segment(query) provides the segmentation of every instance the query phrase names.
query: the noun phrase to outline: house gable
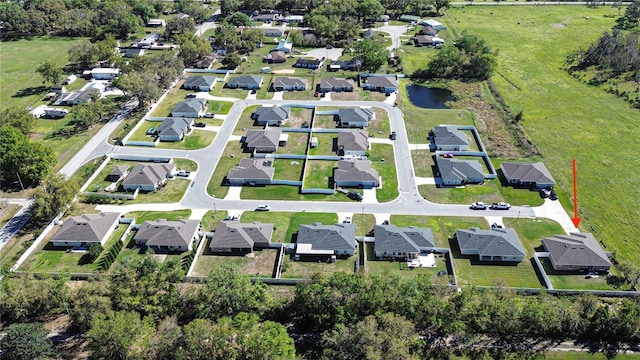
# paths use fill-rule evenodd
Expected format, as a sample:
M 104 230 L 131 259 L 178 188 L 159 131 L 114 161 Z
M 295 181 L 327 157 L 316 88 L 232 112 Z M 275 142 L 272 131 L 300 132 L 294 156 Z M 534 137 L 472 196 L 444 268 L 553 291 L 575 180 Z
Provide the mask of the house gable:
M 604 252 L 593 235 L 590 233 L 571 233 L 568 235 L 558 235 L 548 238 L 543 238 L 542 241 L 543 246 L 548 253 L 554 269 L 559 270 L 577 270 L 593 268 L 596 270 L 608 270 L 612 264 L 608 257 Z

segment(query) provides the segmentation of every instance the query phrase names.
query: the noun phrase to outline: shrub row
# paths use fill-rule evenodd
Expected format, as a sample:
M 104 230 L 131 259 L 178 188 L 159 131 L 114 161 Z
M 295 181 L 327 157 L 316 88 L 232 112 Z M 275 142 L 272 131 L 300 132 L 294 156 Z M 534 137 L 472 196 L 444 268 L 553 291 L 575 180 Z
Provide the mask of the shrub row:
M 117 256 L 123 247 L 124 245 L 122 241 L 118 241 L 110 247 L 108 252 L 104 253 L 104 255 L 99 259 L 98 264 L 98 268 L 103 271 L 108 270 L 115 260 L 116 260 Z

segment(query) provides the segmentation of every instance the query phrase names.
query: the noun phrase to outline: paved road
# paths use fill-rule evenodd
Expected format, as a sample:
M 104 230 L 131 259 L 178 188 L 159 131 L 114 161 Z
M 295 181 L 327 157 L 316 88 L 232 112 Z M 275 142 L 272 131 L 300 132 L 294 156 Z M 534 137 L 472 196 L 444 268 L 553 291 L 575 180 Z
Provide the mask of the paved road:
M 191 186 L 178 204 L 153 204 L 129 206 L 98 206 L 102 210 L 127 212 L 132 209 L 162 210 L 187 208 L 194 209 L 212 209 L 238 211 L 252 211 L 264 200 L 235 200 L 215 199 L 208 195 L 206 190 L 210 176 L 215 169 L 222 153 L 245 107 L 256 105 L 288 104 L 309 105 L 321 105 L 317 100 L 296 101 L 292 100 L 240 100 L 235 102 L 211 145 L 203 149 L 193 151 L 135 147 L 123 147 L 113 150 L 118 154 L 145 156 L 150 154 L 162 157 L 187 158 L 197 162 L 199 167 Z M 332 106 L 376 106 L 388 111 L 392 131 L 396 131 L 398 136 L 395 142 L 394 150 L 400 196 L 392 202 L 375 204 L 347 201 L 339 204 L 342 213 L 375 213 L 444 216 L 492 216 L 529 217 L 537 216 L 531 207 L 515 207 L 506 211 L 489 210 L 481 212 L 470 210 L 468 205 L 437 204 L 427 201 L 419 195 L 414 175 L 414 171 L 402 111 L 391 105 L 378 102 L 362 101 L 332 101 Z M 327 212 L 327 203 L 312 201 L 269 201 L 272 211 L 319 212 Z
M 0 230 L 0 251 L 10 239 L 28 222 L 31 216 L 28 211 L 32 204 L 34 200 L 27 200 L 22 207 Z

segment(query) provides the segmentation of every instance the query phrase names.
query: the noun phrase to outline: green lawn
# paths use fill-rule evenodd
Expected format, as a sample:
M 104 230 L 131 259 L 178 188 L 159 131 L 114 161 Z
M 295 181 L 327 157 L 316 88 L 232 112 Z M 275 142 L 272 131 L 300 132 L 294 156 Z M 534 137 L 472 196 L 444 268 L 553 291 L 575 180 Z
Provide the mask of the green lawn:
M 210 145 L 213 141 L 217 133 L 213 131 L 203 130 L 193 130 L 190 134 L 184 137 L 183 141 L 177 142 L 159 142 L 157 146 L 159 148 L 161 148 L 191 150 L 201 149 L 206 147 Z
M 309 148 L 309 155 L 336 155 L 336 150 L 334 147 L 335 139 L 337 138 L 337 134 L 333 133 L 312 133 L 311 137 L 315 137 L 318 141 L 318 146 L 314 148 Z
M 129 170 L 132 170 L 137 163 L 136 161 L 130 161 L 122 160 L 110 159 L 109 163 L 105 166 L 90 184 L 87 188 L 86 192 L 87 191 L 93 192 L 102 190 L 109 186 L 112 182 L 107 179 L 108 174 L 117 166 L 128 166 Z
M 243 89 L 234 89 L 226 88 L 222 82 L 218 82 L 215 86 L 209 93 L 215 96 L 230 97 L 240 99 L 245 99 L 250 91 Z M 226 80 L 228 81 L 231 77 Z M 265 86 L 263 84 L 263 89 Z
M 181 87 L 185 80 L 179 80 L 175 87 L 173 87 L 163 100 L 153 112 L 150 117 L 168 117 L 175 106 L 179 103 L 185 101 L 186 95 L 192 92 L 187 90 L 181 89 Z
M 309 134 L 305 133 L 287 132 L 288 138 L 287 145 L 283 147 L 278 147 L 276 154 L 293 154 L 304 155 L 308 144 Z
M 376 170 L 382 179 L 382 188 L 376 190 L 376 197 L 379 202 L 386 202 L 394 200 L 395 198 L 399 196 L 397 176 L 395 165 L 393 147 L 392 145 L 382 144 L 372 144 L 369 159 L 372 163 L 372 168 Z
M 214 209 L 209 211 L 205 214 L 201 220 L 201 229 L 204 231 L 213 231 L 217 227 L 218 223 L 226 218 L 228 214 L 228 212 L 224 210 L 218 210 Z
M 294 278 L 311 279 L 316 274 L 320 273 L 329 275 L 339 272 L 353 273 L 354 269 L 354 260 L 357 260 L 357 256 L 352 256 L 346 259 L 337 259 L 335 263 L 303 261 L 295 261 L 289 256 L 285 256 L 283 261 L 281 277 L 284 278 Z M 356 255 L 358 252 L 358 248 L 359 244 L 357 244 L 356 251 Z
M 581 48 L 586 49 L 606 30 L 611 29 L 618 15 L 613 7 L 555 6 L 551 7 L 470 7 L 449 9 L 447 17 L 449 25 L 455 24 L 459 31 L 466 30 L 483 38 L 498 54 L 500 68 L 493 80 L 509 106 L 516 112 L 523 110 L 523 125 L 527 134 L 542 153 L 545 163 L 558 183 L 557 188 L 569 194 L 572 190 L 571 159 L 577 160 L 581 224 L 581 231 L 595 231 L 596 238 L 604 242 L 607 251 L 615 251 L 618 258 L 637 262 L 640 257 L 640 243 L 632 240 L 640 235 L 635 219 L 628 215 L 640 213 L 640 204 L 636 200 L 640 195 L 640 188 L 628 185 L 638 183 L 640 175 L 636 170 L 640 165 L 640 159 L 636 155 L 639 111 L 632 108 L 623 100 L 571 77 L 562 68 L 567 55 Z M 572 213 L 570 202 L 564 201 L 563 205 Z M 622 179 L 611 174 L 626 174 Z
M 420 276 L 426 276 L 432 279 L 434 284 L 448 284 L 448 277 L 436 275 L 440 270 L 447 271 L 445 259 L 441 255 L 436 256 L 436 267 L 430 268 L 409 268 L 405 261 L 398 261 L 376 260 L 374 250 L 374 243 L 366 243 L 367 260 L 365 268 L 367 273 L 371 275 L 386 276 L 391 276 L 396 275 L 405 279 L 408 278 L 414 278 Z
M 273 163 L 274 171 L 274 179 L 283 180 L 287 180 L 300 181 L 302 174 L 302 168 L 304 161 L 302 160 L 279 159 L 275 159 Z
M 215 170 L 212 175 L 207 186 L 207 193 L 212 196 L 219 198 L 223 198 L 227 195 L 229 187 L 223 184 L 223 182 L 228 173 L 233 167 L 238 165 L 240 161 L 240 156 L 242 155 L 242 151 L 238 142 L 229 142 L 222 153 Z
M 329 180 L 333 177 L 333 170 L 337 165 L 336 161 L 313 160 L 307 160 L 306 165 L 304 183 L 304 188 L 310 188 L 331 189 L 333 186 L 333 182 Z
M 210 112 L 216 114 L 228 114 L 229 111 L 233 105 L 233 103 L 232 102 L 222 101 L 209 101 L 208 106 L 208 112 Z
M 163 123 L 160 121 L 152 121 L 140 120 L 145 122 L 136 129 L 136 130 L 129 138 L 130 141 L 144 141 L 153 142 L 155 137 L 153 134 L 147 135 L 147 132 L 152 129 L 156 129 Z
M 336 123 L 334 120 L 334 116 L 332 115 L 317 115 L 317 113 L 313 124 L 313 128 L 326 128 L 324 129 L 336 128 Z M 321 108 L 319 107 L 315 109 L 318 111 L 329 110 L 329 108 Z
M 141 224 L 146 221 L 153 221 L 163 219 L 170 221 L 184 220 L 188 219 L 191 214 L 191 210 L 187 209 L 182 210 L 177 210 L 165 212 L 159 211 L 143 211 L 131 212 L 124 215 L 125 218 L 132 218 L 136 219 L 136 224 Z
M 48 238 L 40 247 L 25 263 L 21 269 L 32 272 L 59 272 L 67 269 L 72 273 L 89 273 L 97 270 L 97 261 L 90 264 L 81 264 L 80 260 L 85 253 L 83 252 L 74 252 L 68 253 L 65 248 L 56 248 L 49 244 Z M 104 244 L 104 249 L 110 248 L 112 244 L 120 240 L 129 225 L 121 224 Z
M 174 159 L 174 163 L 176 164 L 176 169 L 180 170 L 191 171 L 197 171 L 198 169 L 198 165 L 195 161 L 187 159 Z
M 238 135 L 242 136 L 246 134 L 246 131 L 250 129 L 259 130 L 264 129 L 264 126 L 254 125 L 255 121 L 251 118 L 251 114 L 260 106 L 250 106 L 245 109 L 242 113 L 234 130 L 233 135 Z
M 0 109 L 12 106 L 26 108 L 41 100 L 48 91 L 52 84 L 43 84 L 41 75 L 34 70 L 47 59 L 59 68 L 66 65 L 68 61 L 68 50 L 75 41 L 83 40 L 79 38 L 45 37 L 29 37 L 31 38 L 9 41 L 2 41 L 0 45 L 1 49 L 0 54 L 0 98 Z
M 490 203 L 494 202 L 505 201 L 513 205 L 526 205 L 537 206 L 541 205 L 544 201 L 537 192 L 526 189 L 519 189 L 511 187 L 502 186 L 498 179 L 487 180 L 482 184 L 477 184 L 467 185 L 463 187 L 445 187 L 439 188 L 434 185 L 419 185 L 419 190 L 422 196 L 430 201 L 438 203 L 470 204 L 474 202 L 479 201 Z
M 160 188 L 155 191 L 147 193 L 139 193 L 136 199 L 127 201 L 126 204 L 151 203 L 171 203 L 180 201 L 180 200 L 186 191 L 191 182 L 192 181 L 182 178 L 176 178 L 172 180 L 168 180 L 165 186 Z

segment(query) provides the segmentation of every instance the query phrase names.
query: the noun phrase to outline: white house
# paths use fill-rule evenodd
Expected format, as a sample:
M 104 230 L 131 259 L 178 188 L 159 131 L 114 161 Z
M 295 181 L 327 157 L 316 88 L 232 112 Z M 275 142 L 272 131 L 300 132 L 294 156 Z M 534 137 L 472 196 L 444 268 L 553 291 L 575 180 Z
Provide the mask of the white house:
M 91 71 L 92 78 L 98 80 L 112 80 L 117 77 L 120 73 L 120 69 L 118 68 L 93 68 Z

